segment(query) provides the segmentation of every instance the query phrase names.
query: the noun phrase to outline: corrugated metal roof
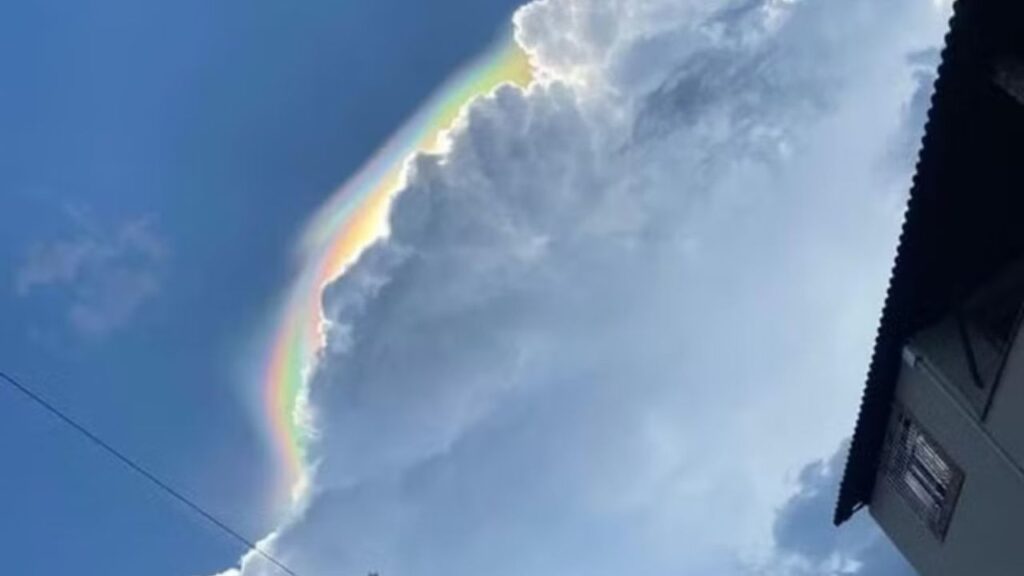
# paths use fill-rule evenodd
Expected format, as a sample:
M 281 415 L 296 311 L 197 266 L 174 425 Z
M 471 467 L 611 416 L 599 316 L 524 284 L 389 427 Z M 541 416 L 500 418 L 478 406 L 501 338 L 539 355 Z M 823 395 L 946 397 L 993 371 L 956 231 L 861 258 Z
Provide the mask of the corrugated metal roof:
M 838 526 L 870 500 L 900 367 L 902 346 L 910 335 L 944 315 L 968 296 L 980 283 L 1024 252 L 1024 106 L 1007 86 L 1015 85 L 1005 77 L 1024 67 L 1024 3 L 1017 0 L 959 0 L 955 3 L 905 216 L 905 220 L 882 314 L 857 422 L 833 520 Z

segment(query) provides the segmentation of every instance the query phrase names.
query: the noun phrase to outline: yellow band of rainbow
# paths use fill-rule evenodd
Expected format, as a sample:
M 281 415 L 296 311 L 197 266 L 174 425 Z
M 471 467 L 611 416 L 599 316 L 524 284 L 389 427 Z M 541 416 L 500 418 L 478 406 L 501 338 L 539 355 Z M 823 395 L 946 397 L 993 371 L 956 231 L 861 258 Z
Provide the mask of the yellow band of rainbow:
M 311 433 L 303 401 L 308 377 L 323 343 L 321 295 L 324 286 L 342 275 L 368 245 L 386 233 L 388 210 L 393 197 L 405 184 L 406 162 L 417 153 L 442 154 L 446 145 L 446 134 L 468 103 L 506 83 L 526 87 L 533 77 L 528 57 L 510 35 L 461 69 L 352 177 L 329 198 L 306 227 L 301 244 L 305 264 L 302 273 L 292 287 L 279 318 L 265 367 L 264 386 L 266 416 L 282 469 L 280 485 L 288 488 L 293 499 L 299 498 L 306 488 L 308 471 L 307 446 Z

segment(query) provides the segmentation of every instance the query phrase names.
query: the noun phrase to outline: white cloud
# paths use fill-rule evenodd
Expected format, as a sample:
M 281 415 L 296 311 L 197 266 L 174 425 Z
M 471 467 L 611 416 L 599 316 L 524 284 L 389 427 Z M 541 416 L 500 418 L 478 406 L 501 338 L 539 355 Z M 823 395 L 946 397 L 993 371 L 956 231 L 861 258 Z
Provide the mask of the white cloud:
M 808 462 L 827 456 L 851 428 L 893 248 L 913 149 L 919 65 L 908 55 L 939 42 L 944 21 L 928 0 L 681 2 L 677 0 L 540 0 L 517 13 L 518 37 L 541 64 L 546 82 L 525 94 L 510 88 L 474 105 L 446 158 L 419 158 L 408 188 L 393 207 L 390 238 L 378 244 L 323 295 L 334 328 L 310 389 L 320 434 L 313 453 L 321 459 L 309 507 L 278 535 L 274 552 L 301 574 L 554 574 L 785 573 L 776 539 L 777 511 L 799 486 L 797 474 Z M 250 561 L 244 576 L 274 573 L 262 563 Z
M 140 307 L 159 291 L 160 272 L 167 253 L 165 246 L 148 219 L 140 218 L 128 221 L 111 231 L 105 230 L 95 223 L 86 212 L 69 211 L 75 223 L 76 230 L 70 237 L 36 244 L 29 249 L 20 267 L 14 273 L 14 288 L 17 295 L 27 298 L 45 290 L 60 294 L 70 325 L 83 335 L 102 336 L 128 322 Z

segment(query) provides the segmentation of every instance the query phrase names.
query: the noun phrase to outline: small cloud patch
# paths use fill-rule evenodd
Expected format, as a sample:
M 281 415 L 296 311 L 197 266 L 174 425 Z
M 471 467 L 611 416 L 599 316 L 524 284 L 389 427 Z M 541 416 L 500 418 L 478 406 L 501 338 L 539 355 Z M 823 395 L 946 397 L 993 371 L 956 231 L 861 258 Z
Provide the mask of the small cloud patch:
M 102 337 L 128 323 L 143 305 L 159 292 L 163 270 L 168 253 L 165 243 L 156 231 L 150 219 L 143 217 L 133 219 L 116 226 L 104 228 L 80 213 L 76 213 L 74 232 L 64 237 L 38 242 L 28 249 L 13 278 L 13 290 L 21 298 L 33 298 L 48 293 L 57 295 L 65 308 L 69 325 L 81 335 Z

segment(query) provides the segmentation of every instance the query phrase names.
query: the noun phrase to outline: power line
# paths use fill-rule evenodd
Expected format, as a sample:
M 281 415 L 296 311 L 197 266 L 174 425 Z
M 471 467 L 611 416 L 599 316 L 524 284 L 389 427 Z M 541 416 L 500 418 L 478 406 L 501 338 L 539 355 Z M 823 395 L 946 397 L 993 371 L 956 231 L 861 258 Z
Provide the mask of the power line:
M 291 576 L 298 576 L 295 572 L 250 540 L 171 486 L 93 433 L 45 399 L 17 380 L 0 370 L 0 377 L 17 390 L 107 453 L 170 496 L 186 506 L 222 531 L 241 543 L 248 549 L 257 553 L 281 570 Z

